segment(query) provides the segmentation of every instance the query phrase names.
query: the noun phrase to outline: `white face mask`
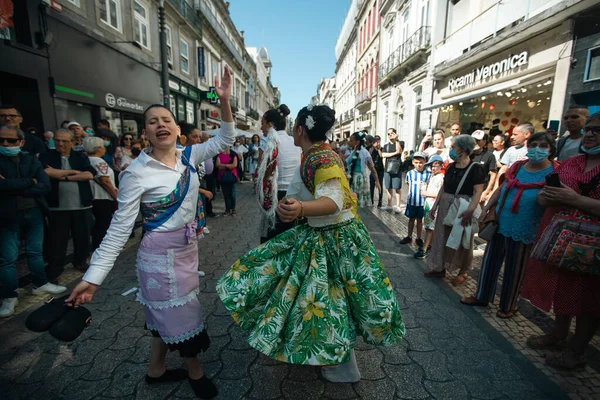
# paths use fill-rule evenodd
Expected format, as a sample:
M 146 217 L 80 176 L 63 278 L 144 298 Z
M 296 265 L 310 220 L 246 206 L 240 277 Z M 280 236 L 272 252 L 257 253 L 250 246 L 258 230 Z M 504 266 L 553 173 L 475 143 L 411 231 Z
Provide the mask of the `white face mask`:
M 472 150 L 477 151 L 481 149 L 479 145 L 475 145 L 474 149 Z

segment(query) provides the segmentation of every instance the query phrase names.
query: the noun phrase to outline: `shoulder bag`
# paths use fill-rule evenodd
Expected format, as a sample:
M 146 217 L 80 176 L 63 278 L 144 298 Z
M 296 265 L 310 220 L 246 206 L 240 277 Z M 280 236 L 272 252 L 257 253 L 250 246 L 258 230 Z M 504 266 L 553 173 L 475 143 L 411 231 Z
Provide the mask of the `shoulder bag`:
M 467 201 L 464 198 L 456 197 L 450 207 L 443 221 L 444 225 L 449 226 L 453 226 L 454 222 L 458 215 L 458 211 L 460 207 L 461 202 Z M 467 169 L 460 182 L 455 193 L 457 197 L 471 169 L 475 163 L 471 162 L 471 163 Z
M 490 242 L 496 233 L 498 228 L 498 223 L 500 216 L 502 210 L 505 204 L 508 195 L 509 189 L 506 189 L 499 207 L 498 213 L 495 206 L 489 209 L 487 213 L 482 222 L 479 232 L 478 237 L 486 241 Z M 515 173 L 515 179 L 521 167 L 521 163 Z M 500 188 L 496 190 L 502 190 Z
M 537 239 L 531 253 L 531 258 L 545 263 L 560 269 L 580 274 L 594 276 L 600 276 L 600 218 L 591 215 L 583 212 L 578 209 L 572 209 L 558 212 Z M 582 195 L 587 196 L 591 190 L 596 189 L 600 179 L 600 175 L 596 175 L 582 190 Z

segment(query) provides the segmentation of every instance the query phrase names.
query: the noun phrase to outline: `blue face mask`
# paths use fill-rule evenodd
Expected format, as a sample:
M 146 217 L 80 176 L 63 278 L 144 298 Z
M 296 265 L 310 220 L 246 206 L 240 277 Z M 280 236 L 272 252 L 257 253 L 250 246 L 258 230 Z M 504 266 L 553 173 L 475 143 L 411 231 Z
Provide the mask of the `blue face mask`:
M 105 139 L 104 144 L 104 146 L 107 147 L 109 147 L 111 143 L 110 141 L 106 141 Z
M 48 148 L 53 149 L 55 149 L 55 145 L 54 140 L 53 138 L 50 138 L 47 143 Z
M 90 129 L 89 129 L 85 131 L 87 132 L 90 137 L 94 136 L 94 131 Z
M 592 155 L 599 155 L 600 153 L 600 145 L 589 149 L 587 149 L 582 146 L 581 147 L 581 151 L 582 151 L 587 154 Z
M 458 159 L 459 155 L 454 148 L 449 151 L 449 156 L 452 160 L 456 161 L 454 160 Z
M 540 163 L 547 159 L 549 155 L 549 151 L 550 150 L 537 147 L 533 147 L 535 148 L 530 148 L 526 154 L 527 157 L 531 163 L 536 164 Z
M 21 151 L 21 147 L 17 146 L 10 147 L 6 147 L 0 146 L 0 155 L 11 157 L 17 156 Z

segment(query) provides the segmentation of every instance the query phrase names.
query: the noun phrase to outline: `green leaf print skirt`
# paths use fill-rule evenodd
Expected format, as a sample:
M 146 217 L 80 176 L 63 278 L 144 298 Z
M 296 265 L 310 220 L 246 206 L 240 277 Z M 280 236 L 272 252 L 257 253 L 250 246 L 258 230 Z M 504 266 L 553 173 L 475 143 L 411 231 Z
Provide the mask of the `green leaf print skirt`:
M 218 281 L 217 291 L 225 307 L 231 312 L 234 319 L 243 329 L 251 331 L 247 343 L 271 358 L 294 364 L 331 365 L 348 362 L 357 334 L 362 335 L 366 343 L 376 345 L 389 346 L 399 342 L 404 335 L 405 329 L 392 286 L 366 228 L 360 220 L 354 219 L 342 223 L 321 228 L 300 225 L 283 233 L 254 249 L 236 261 Z

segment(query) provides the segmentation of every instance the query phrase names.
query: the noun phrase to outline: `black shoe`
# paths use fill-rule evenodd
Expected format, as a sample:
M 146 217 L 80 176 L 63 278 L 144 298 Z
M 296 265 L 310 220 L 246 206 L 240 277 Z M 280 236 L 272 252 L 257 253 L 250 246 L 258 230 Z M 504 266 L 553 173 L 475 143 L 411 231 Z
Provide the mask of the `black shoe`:
M 402 239 L 399 243 L 403 245 L 407 244 L 411 244 L 412 242 L 412 238 L 410 237 L 404 237 L 406 238 Z
M 204 376 L 196 381 L 188 377 L 188 380 L 195 394 L 198 398 L 205 399 L 212 399 L 218 395 L 218 390 L 217 388 L 208 377 Z
M 415 252 L 414 258 L 420 260 L 422 260 L 426 258 L 428 254 L 428 253 L 421 248 L 421 249 L 418 250 L 416 254 Z
M 378 203 L 377 208 L 381 208 L 382 207 L 382 203 Z
M 416 245 L 420 248 L 422 248 L 424 244 L 423 240 L 421 238 L 417 238 L 419 239 L 416 239 Z
M 206 215 L 211 218 L 214 218 L 218 216 L 218 215 L 213 212 L 209 213 Z
M 151 377 L 147 375 L 145 379 L 148 384 L 157 384 L 162 383 L 175 382 L 185 380 L 188 376 L 188 372 L 184 369 L 176 369 L 172 370 L 167 370 L 159 377 Z

